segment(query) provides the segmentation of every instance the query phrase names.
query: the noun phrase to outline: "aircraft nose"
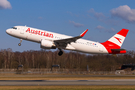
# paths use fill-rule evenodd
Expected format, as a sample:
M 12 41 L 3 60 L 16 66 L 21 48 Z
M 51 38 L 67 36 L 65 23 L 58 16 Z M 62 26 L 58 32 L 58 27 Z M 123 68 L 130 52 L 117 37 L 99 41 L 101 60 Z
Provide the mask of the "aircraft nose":
M 8 33 L 8 30 L 6 30 L 6 33 Z
M 7 28 L 6 33 L 9 34 L 10 30 L 8 29 Z

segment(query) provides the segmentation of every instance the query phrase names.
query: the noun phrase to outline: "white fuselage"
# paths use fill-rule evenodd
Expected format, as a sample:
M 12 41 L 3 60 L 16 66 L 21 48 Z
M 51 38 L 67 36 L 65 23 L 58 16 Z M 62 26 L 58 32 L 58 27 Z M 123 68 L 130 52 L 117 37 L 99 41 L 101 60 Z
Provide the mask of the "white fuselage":
M 31 41 L 39 43 L 41 43 L 41 40 L 45 39 L 46 40 L 54 42 L 52 41 L 56 40 L 59 40 L 64 39 L 71 38 L 71 36 L 64 35 L 56 33 L 51 32 L 38 29 L 24 26 L 15 26 L 16 28 L 7 29 L 6 31 L 9 35 L 22 39 Z M 104 46 L 98 42 L 91 41 L 83 39 L 78 39 L 74 42 L 72 42 L 66 45 L 68 46 L 64 47 L 56 47 L 59 48 L 68 50 L 81 51 L 79 52 L 94 53 L 108 53 L 108 52 Z

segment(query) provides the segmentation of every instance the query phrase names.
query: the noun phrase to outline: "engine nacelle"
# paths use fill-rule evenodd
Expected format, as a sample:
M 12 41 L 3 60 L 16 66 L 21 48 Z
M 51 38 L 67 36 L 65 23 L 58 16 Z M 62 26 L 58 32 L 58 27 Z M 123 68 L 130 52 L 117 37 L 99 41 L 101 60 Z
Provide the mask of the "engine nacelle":
M 41 40 L 41 46 L 40 47 L 44 49 L 56 49 L 56 47 L 53 43 L 52 41 L 46 40 Z

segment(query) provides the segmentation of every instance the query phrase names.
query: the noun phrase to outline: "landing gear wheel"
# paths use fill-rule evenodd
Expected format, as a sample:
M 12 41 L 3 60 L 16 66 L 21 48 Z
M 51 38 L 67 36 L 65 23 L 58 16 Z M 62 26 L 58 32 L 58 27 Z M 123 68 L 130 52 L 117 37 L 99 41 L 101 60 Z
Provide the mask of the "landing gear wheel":
M 19 42 L 18 46 L 21 46 L 22 39 L 20 39 L 20 44 Z
M 63 53 L 63 51 L 59 51 L 58 55 L 61 56 Z
M 21 46 L 21 43 L 19 43 L 18 46 Z

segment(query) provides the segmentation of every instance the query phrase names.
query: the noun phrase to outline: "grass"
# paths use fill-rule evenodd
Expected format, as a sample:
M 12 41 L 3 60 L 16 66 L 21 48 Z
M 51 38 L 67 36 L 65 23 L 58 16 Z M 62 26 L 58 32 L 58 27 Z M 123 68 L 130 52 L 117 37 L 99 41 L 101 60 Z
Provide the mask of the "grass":
M 122 76 L 111 76 L 107 75 L 109 76 L 103 76 L 105 75 L 101 76 L 93 76 L 79 75 L 65 75 L 67 76 L 63 75 L 19 75 L 13 74 L 15 75 L 0 74 L 0 80 L 101 80 L 116 79 L 135 79 L 135 76 L 131 76 L 133 75 L 129 76 L 124 75 Z
M 135 90 L 135 86 L 0 86 L 0 90 Z

